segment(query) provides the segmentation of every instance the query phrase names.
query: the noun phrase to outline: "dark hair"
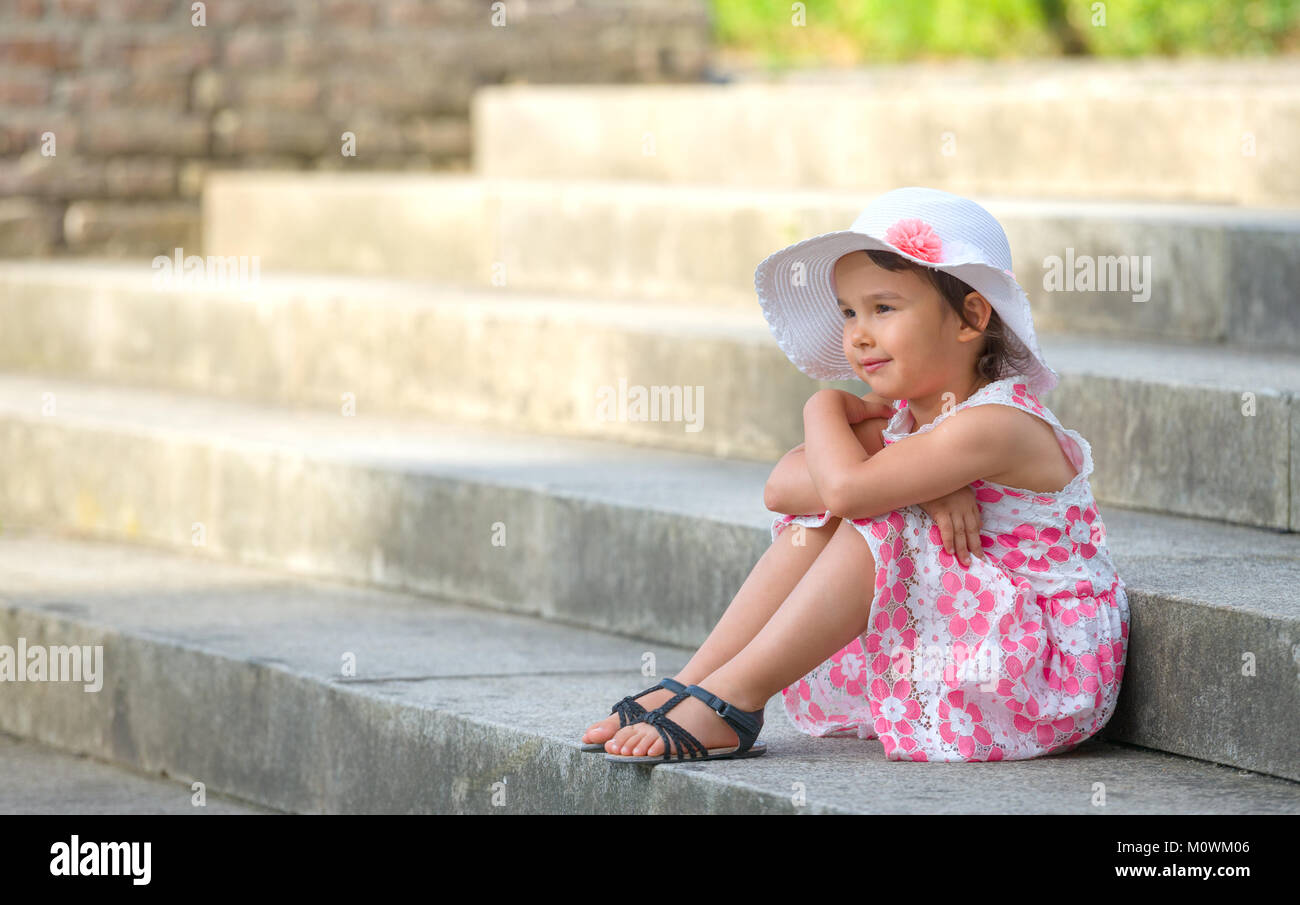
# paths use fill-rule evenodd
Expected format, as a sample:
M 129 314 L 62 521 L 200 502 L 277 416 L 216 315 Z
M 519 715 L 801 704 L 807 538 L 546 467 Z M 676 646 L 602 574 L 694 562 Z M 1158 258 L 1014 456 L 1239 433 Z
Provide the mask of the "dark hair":
M 1013 334 L 994 309 L 984 332 L 984 345 L 976 364 L 978 375 L 990 381 L 1029 371 L 1032 362 L 1030 353 L 1012 338 Z M 891 252 L 865 250 L 874 264 L 892 272 L 911 271 L 920 273 L 939 293 L 966 326 L 978 327 L 968 319 L 964 305 L 964 299 L 968 293 L 975 291 L 969 284 L 946 272 L 918 264 Z

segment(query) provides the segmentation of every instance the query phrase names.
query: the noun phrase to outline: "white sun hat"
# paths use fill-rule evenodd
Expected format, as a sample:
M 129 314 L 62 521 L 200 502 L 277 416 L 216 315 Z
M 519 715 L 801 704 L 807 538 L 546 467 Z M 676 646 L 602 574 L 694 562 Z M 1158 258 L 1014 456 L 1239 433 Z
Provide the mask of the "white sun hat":
M 800 371 L 817 380 L 845 380 L 858 377 L 843 352 L 843 319 L 832 283 L 833 266 L 839 257 L 857 250 L 877 250 L 895 253 L 913 262 L 954 275 L 984 296 L 1013 334 L 1007 338 L 1032 360 L 1023 372 L 1035 394 L 1045 393 L 1057 384 L 1058 374 L 1046 364 L 1035 334 L 1028 297 L 1013 275 L 1009 244 L 1001 226 L 986 209 L 972 201 L 944 191 L 921 187 L 904 187 L 879 195 L 860 213 L 850 228 L 805 239 L 766 257 L 755 270 L 755 286 L 763 313 L 779 346 Z

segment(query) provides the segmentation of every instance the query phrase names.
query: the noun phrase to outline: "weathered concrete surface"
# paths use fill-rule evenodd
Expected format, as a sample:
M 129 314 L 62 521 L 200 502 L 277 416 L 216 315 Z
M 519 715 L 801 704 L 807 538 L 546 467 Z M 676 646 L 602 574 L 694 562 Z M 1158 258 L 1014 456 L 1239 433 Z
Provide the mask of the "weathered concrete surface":
M 668 643 L 701 643 L 769 543 L 770 514 L 759 501 L 767 467 L 610 444 L 478 431 L 455 426 L 246 408 L 227 402 L 7 379 L 0 421 L 0 460 L 15 463 L 0 481 L 0 507 L 6 530 L 33 525 L 193 551 L 205 557 L 272 566 L 295 573 L 424 592 Z M 1135 648 L 1116 718 L 1126 741 L 1300 779 L 1294 738 L 1300 735 L 1300 681 L 1295 664 L 1300 608 L 1293 590 L 1300 578 L 1300 536 L 1103 506 L 1114 560 L 1131 593 Z M 43 392 L 54 392 L 57 415 L 18 414 L 41 405 Z M 1241 675 L 1246 651 L 1256 660 L 1256 675 Z
M 0 615 L 0 638 L 27 637 L 28 643 L 104 645 L 103 688 L 91 694 L 69 684 L 14 683 L 0 699 L 0 729 L 190 782 L 282 809 L 302 812 L 501 813 L 1300 813 L 1300 784 L 1097 739 L 1068 754 L 1025 761 L 982 764 L 923 764 L 886 761 L 878 742 L 847 738 L 813 739 L 794 731 L 773 698 L 762 737 L 770 753 L 757 760 L 648 768 L 613 764 L 577 748 L 580 731 L 619 697 L 651 683 L 640 671 L 646 652 L 654 653 L 657 675 L 673 675 L 686 660 L 686 650 L 406 595 L 324 583 L 153 550 L 29 535 L 0 539 L 0 571 L 6 591 Z M 356 676 L 342 675 L 343 654 L 355 654 Z
M 710 305 L 757 313 L 753 271 L 765 257 L 795 241 L 847 228 L 876 193 L 629 181 L 490 179 L 444 175 L 229 172 L 210 175 L 204 192 L 205 255 L 258 256 L 264 273 L 288 269 L 429 279 L 513 292 L 547 292 L 577 297 L 653 299 L 659 308 Z M 1189 204 L 978 197 L 1007 231 L 1016 275 L 1030 296 L 1039 329 L 1156 340 L 1224 341 L 1268 348 L 1300 349 L 1300 319 L 1292 290 L 1300 278 L 1300 211 Z M 1080 269 L 1087 257 L 1099 268 L 1093 290 L 1084 292 Z M 1075 275 L 1058 286 L 1047 281 L 1052 266 L 1066 268 Z M 1106 256 L 1122 256 L 1125 266 L 1111 274 Z
M 358 279 L 288 276 L 266 279 L 256 294 L 153 290 L 141 269 L 71 266 L 55 269 L 0 265 L 0 367 L 312 407 L 331 414 L 353 404 L 359 414 L 419 414 L 454 421 L 631 443 L 772 464 L 802 439 L 801 405 L 819 387 L 790 365 L 757 313 L 574 301 Z M 1280 529 L 1300 529 L 1300 484 L 1289 476 L 1300 445 L 1293 436 L 1292 400 L 1300 393 L 1300 357 L 1200 343 L 1160 343 L 1045 333 L 1041 345 L 1063 382 L 1042 400 L 1092 444 L 1095 464 L 1093 488 L 1102 502 Z M 646 408 L 644 421 L 618 409 L 638 387 L 669 389 L 668 405 Z M 848 380 L 839 386 L 862 392 L 866 384 Z
M 1292 63 L 1281 80 L 1229 83 L 1066 79 L 1029 81 L 1015 76 L 981 83 L 936 79 L 900 90 L 847 81 L 839 85 L 745 83 L 691 86 L 487 86 L 475 94 L 472 111 L 475 172 L 488 177 L 639 179 L 676 183 L 716 183 L 751 186 L 810 186 L 878 191 L 909 185 L 927 185 L 967 194 L 1180 200 L 1272 206 L 1300 206 L 1300 173 L 1293 164 L 1300 141 L 1300 95 Z
M 0 732 L 0 814 L 28 815 L 49 814 L 86 815 L 162 814 L 173 815 L 224 814 L 264 814 L 277 813 L 264 807 L 205 790 L 205 804 L 194 804 L 195 790 L 166 776 L 143 776 L 120 763 L 111 764 L 83 755 L 78 755 Z

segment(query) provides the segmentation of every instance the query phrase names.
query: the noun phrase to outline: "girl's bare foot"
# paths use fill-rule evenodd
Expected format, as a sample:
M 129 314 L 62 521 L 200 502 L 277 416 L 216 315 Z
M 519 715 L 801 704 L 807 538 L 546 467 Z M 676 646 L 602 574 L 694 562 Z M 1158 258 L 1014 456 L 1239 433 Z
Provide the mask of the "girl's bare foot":
M 608 717 L 589 726 L 582 737 L 581 742 L 585 744 L 605 744 L 620 728 L 619 715 L 611 713 Z M 667 689 L 658 689 L 634 700 L 648 711 L 653 710 L 671 698 L 674 694 Z M 673 677 L 687 686 L 692 683 L 677 677 Z

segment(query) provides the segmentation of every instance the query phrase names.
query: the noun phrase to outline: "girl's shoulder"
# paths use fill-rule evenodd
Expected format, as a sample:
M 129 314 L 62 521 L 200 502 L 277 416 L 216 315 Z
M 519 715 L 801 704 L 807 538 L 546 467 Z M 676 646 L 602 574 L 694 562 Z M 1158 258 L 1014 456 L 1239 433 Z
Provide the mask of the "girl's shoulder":
M 905 399 L 898 402 L 898 412 L 883 432 L 883 441 L 888 444 L 912 435 L 926 433 L 953 418 L 987 439 L 989 445 L 1005 450 L 1005 467 L 982 478 L 985 482 L 1034 493 L 1061 493 L 1080 488 L 1092 470 L 1091 450 L 1087 442 L 1078 432 L 1064 428 L 1052 412 L 1039 401 L 1023 375 L 1013 375 L 987 384 L 919 429 L 915 429 Z
M 983 479 L 989 482 L 1017 489 L 1041 493 L 1057 493 L 1086 478 L 1092 470 L 1091 450 L 1086 440 L 1076 431 L 1066 429 L 1049 409 L 1042 405 L 1024 383 L 1009 379 L 1005 385 L 994 392 L 969 399 L 955 411 L 967 424 L 974 423 L 993 437 L 999 437 L 1012 452 L 1006 468 Z

